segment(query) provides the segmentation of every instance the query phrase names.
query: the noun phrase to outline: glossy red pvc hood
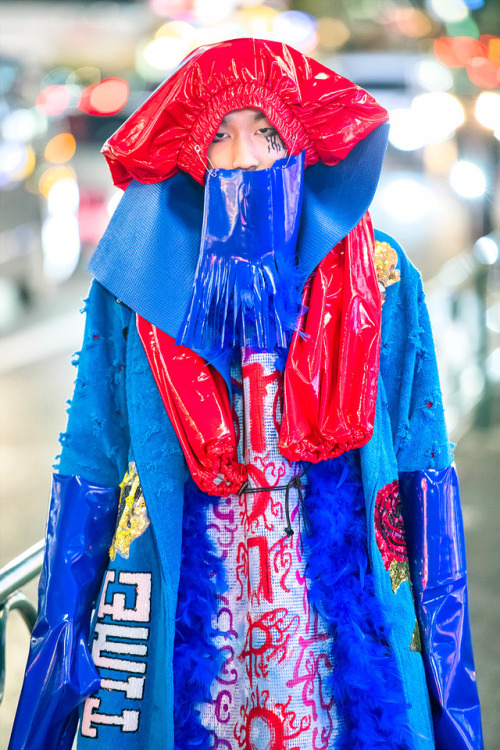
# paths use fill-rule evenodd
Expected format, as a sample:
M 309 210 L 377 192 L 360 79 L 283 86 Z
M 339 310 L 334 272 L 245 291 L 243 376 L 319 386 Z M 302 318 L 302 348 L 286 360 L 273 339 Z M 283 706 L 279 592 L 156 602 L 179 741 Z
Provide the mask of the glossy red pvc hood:
M 381 303 L 374 263 L 374 237 L 370 218 L 367 213 L 359 224 L 324 258 L 306 284 L 302 302 L 309 308 L 299 332 L 293 335 L 285 372 L 284 399 L 284 412 L 279 441 L 280 452 L 289 459 L 316 462 L 337 456 L 342 452 L 363 446 L 373 434 L 378 379 L 380 347 Z
M 279 132 L 291 155 L 305 151 L 305 166 L 321 161 L 332 166 L 346 156 L 357 143 L 388 118 L 387 112 L 364 90 L 311 58 L 280 42 L 247 38 L 242 38 L 201 47 L 190 54 L 183 63 L 107 141 L 102 150 L 107 160 L 115 184 L 123 188 L 133 179 L 149 184 L 161 181 L 173 175 L 180 169 L 189 173 L 203 185 L 206 170 L 207 150 L 223 117 L 232 110 L 255 107 L 263 111 Z
M 227 496 L 238 491 L 247 479 L 246 467 L 238 462 L 236 437 L 226 385 L 223 378 L 213 366 L 207 364 L 204 359 L 188 348 L 176 345 L 174 339 L 137 314 L 137 329 L 164 405 L 179 440 L 192 477 L 199 487 L 210 495 Z

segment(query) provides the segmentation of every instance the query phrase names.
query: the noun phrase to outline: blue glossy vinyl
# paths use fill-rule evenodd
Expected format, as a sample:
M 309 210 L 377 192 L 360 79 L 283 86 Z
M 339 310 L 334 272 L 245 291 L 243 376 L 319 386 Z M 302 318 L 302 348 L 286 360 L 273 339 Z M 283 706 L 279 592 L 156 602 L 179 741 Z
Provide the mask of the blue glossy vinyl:
M 176 343 L 193 348 L 221 348 L 226 344 L 256 345 L 260 348 L 286 347 L 286 314 L 282 304 L 285 294 L 282 278 L 287 267 L 294 267 L 303 189 L 304 153 L 276 161 L 271 168 L 260 170 L 209 170 L 206 181 L 200 255 L 195 275 L 193 292 Z
M 453 466 L 442 470 L 406 472 L 400 474 L 400 486 L 405 528 L 416 609 L 422 637 L 423 655 L 432 708 L 436 750 L 482 750 L 483 746 L 480 710 L 470 632 L 465 545 L 457 475 Z
M 79 477 L 54 475 L 46 538 L 46 552 L 39 587 L 39 611 L 33 632 L 25 678 L 8 750 L 71 750 L 78 717 L 78 706 L 100 686 L 100 680 L 93 664 L 88 645 L 91 611 L 99 590 L 102 576 L 108 561 L 108 552 L 115 526 L 117 507 L 117 489 L 92 484 Z

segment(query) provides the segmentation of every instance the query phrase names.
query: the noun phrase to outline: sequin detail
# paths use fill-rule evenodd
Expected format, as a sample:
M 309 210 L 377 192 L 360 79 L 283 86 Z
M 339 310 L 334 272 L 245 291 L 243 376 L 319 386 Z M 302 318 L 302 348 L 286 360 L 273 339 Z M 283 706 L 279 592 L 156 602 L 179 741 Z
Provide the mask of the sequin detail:
M 421 653 L 422 651 L 420 631 L 418 621 L 416 621 L 410 645 L 410 651 L 415 652 Z
M 398 256 L 396 251 L 388 242 L 375 241 L 375 267 L 383 304 L 385 300 L 386 293 L 386 289 L 393 284 L 400 281 L 400 271 L 396 268 L 398 260 Z
M 396 593 L 399 587 L 405 580 L 410 582 L 410 573 L 408 561 L 401 561 L 393 560 L 390 565 L 389 572 L 391 579 L 392 589 L 393 593 Z
M 124 558 L 128 558 L 131 544 L 135 539 L 142 535 L 150 522 L 135 462 L 131 462 L 120 486 L 121 490 L 118 515 L 118 521 L 112 544 L 110 548 L 110 559 L 114 560 L 117 554 Z

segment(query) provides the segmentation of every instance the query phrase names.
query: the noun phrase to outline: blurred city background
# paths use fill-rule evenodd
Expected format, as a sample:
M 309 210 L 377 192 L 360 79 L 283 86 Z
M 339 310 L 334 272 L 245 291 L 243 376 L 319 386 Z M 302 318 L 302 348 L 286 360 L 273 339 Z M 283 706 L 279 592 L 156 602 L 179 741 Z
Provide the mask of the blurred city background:
M 73 388 L 72 353 L 79 348 L 83 320 L 78 311 L 90 280 L 85 266 L 122 195 L 113 185 L 99 150 L 106 139 L 191 50 L 202 44 L 248 35 L 287 42 L 368 89 L 391 113 L 390 143 L 380 185 L 371 213 L 375 226 L 397 237 L 423 275 L 436 343 L 451 440 L 458 442 L 456 457 L 461 484 L 469 561 L 472 626 L 488 749 L 500 748 L 500 619 L 498 529 L 500 522 L 500 405 L 500 0 L 150 0 L 111 2 L 13 2 L 0 2 L 0 202 L 0 309 L 1 487 L 0 566 L 43 537 L 52 464 L 65 423 L 65 404 Z M 0 748 L 6 748 L 28 646 L 28 632 L 17 613 L 12 613 L 7 631 L 7 682 L 0 723 Z M 26 590 L 35 598 L 34 582 Z

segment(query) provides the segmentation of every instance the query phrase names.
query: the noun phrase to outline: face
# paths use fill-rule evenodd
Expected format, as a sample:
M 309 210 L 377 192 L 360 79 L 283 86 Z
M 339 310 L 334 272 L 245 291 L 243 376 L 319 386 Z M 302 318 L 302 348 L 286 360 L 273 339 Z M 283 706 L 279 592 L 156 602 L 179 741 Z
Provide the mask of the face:
M 275 127 L 271 124 L 263 112 L 254 108 L 246 108 L 228 113 L 223 119 L 213 141 L 210 145 L 207 152 L 209 167 L 227 169 L 261 170 L 271 167 L 275 161 L 287 155 L 287 150 Z

